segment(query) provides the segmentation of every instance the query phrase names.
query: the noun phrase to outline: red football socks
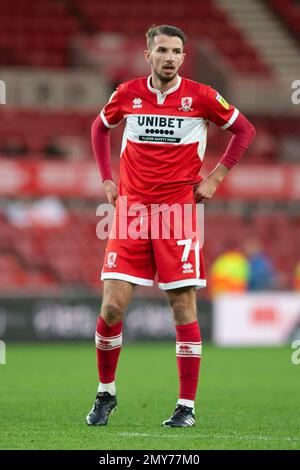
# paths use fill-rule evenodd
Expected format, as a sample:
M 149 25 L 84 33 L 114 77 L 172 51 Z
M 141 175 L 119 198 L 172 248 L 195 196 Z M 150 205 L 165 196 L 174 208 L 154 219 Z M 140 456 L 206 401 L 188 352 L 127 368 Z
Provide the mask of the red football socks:
M 102 317 L 100 315 L 97 322 L 95 339 L 98 365 L 99 381 L 103 384 L 110 383 L 115 380 L 115 373 L 122 344 L 122 321 L 112 326 L 108 326 Z
M 201 356 L 202 343 L 201 342 L 201 335 L 198 321 L 193 322 L 188 324 L 176 326 L 176 355 L 178 368 L 180 388 L 179 395 L 180 399 L 190 400 L 194 401 L 195 399 L 198 381 Z

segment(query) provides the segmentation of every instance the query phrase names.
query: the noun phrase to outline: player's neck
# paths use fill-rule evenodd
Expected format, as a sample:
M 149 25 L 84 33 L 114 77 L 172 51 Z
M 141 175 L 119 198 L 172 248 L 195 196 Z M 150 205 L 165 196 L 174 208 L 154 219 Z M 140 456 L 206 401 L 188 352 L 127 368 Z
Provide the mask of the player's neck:
M 178 74 L 170 81 L 169 82 L 165 82 L 161 81 L 158 77 L 153 74 L 151 76 L 152 87 L 160 91 L 161 92 L 165 92 L 174 87 L 177 83 L 179 79 Z

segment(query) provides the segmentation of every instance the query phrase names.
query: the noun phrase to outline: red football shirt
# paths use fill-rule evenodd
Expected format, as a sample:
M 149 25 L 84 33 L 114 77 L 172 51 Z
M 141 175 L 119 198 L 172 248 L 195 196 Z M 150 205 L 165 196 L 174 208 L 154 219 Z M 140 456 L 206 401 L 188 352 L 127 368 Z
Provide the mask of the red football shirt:
M 205 153 L 207 135 L 208 121 L 212 121 L 218 126 L 226 129 L 235 121 L 239 112 L 234 106 L 230 105 L 212 88 L 194 81 L 179 77 L 176 85 L 165 92 L 154 89 L 151 84 L 151 77 L 143 77 L 121 84 L 112 95 L 108 103 L 101 112 L 102 120 L 108 128 L 117 126 L 125 117 L 126 122 L 121 149 L 119 195 L 128 197 L 128 205 L 137 203 L 147 205 L 164 203 L 169 204 L 182 203 L 193 198 L 193 186 L 201 180 L 199 173 Z

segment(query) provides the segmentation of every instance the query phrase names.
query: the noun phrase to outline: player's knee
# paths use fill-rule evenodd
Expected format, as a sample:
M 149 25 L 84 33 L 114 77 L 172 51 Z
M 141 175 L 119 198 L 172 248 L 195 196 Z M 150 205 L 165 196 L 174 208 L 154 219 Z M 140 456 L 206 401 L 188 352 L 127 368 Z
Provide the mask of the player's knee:
M 112 326 L 116 324 L 122 320 L 123 316 L 123 312 L 120 306 L 111 304 L 104 304 L 102 307 L 101 311 L 101 315 L 108 326 Z
M 175 303 L 172 307 L 173 314 L 175 323 L 178 325 L 188 324 L 196 320 L 196 314 L 194 310 L 186 306 L 187 305 Z

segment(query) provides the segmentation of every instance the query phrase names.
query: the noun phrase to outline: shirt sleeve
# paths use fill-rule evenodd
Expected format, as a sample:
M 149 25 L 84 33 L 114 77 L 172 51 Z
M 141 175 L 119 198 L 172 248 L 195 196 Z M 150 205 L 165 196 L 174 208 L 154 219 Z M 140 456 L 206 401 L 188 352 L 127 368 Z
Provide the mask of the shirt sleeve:
M 223 129 L 229 128 L 234 122 L 238 116 L 239 112 L 237 108 L 227 102 L 217 91 L 210 87 L 207 87 L 206 106 L 206 115 L 207 119 Z
M 115 127 L 123 120 L 124 114 L 122 107 L 122 90 L 120 85 L 112 94 L 108 102 L 101 111 L 100 115 L 106 127 L 111 128 Z

